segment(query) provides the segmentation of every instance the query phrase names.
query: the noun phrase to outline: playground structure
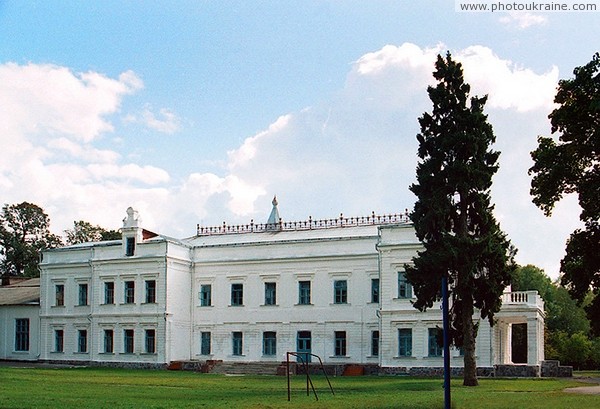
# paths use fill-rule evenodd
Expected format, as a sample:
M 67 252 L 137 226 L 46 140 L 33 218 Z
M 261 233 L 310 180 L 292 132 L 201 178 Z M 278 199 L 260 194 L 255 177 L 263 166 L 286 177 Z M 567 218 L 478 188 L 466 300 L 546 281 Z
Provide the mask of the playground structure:
M 296 357 L 296 363 L 300 362 L 303 366 L 306 374 L 306 393 L 308 397 L 310 394 L 310 390 L 311 388 L 317 401 L 318 401 L 318 395 L 316 391 L 310 375 L 309 365 L 308 364 L 311 356 L 317 358 L 319 362 L 319 366 L 324 374 L 330 389 L 332 395 L 335 395 L 334 391 L 331 384 L 328 376 L 323 366 L 323 362 L 319 356 L 308 352 L 286 352 L 286 366 L 288 402 L 291 400 L 290 371 L 290 356 Z

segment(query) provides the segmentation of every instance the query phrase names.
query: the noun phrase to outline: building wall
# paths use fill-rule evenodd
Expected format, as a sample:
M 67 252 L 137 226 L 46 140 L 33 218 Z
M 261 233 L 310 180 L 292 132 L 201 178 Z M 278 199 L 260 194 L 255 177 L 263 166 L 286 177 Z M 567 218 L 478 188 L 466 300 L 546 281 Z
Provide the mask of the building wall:
M 365 362 L 378 363 L 377 357 L 370 356 L 371 330 L 378 329 L 377 303 L 371 303 L 371 278 L 377 278 L 376 228 L 364 229 L 363 236 L 350 239 L 331 238 L 316 240 L 308 238 L 303 240 L 300 233 L 292 245 L 283 238 L 264 237 L 270 242 L 249 242 L 245 245 L 227 247 L 206 245 L 195 250 L 193 302 L 194 327 L 193 359 L 220 359 L 228 361 L 285 361 L 285 353 L 296 351 L 297 331 L 310 331 L 312 338 L 312 353 L 319 355 L 326 362 Z M 277 354 L 263 355 L 263 334 L 266 330 L 276 332 Z M 334 337 L 335 331 L 346 331 L 346 356 L 334 356 Z M 347 282 L 347 303 L 334 304 L 334 284 L 336 280 Z M 310 305 L 299 305 L 299 281 L 309 281 L 311 294 Z M 243 284 L 243 306 L 231 306 L 231 284 Z M 202 285 L 212 285 L 212 306 L 200 306 L 199 294 Z M 265 282 L 276 283 L 276 305 L 265 305 Z M 211 354 L 207 356 L 200 354 L 201 332 L 211 332 Z M 233 355 L 232 332 L 243 332 L 243 355 Z
M 297 352 L 298 333 L 307 331 L 311 332 L 311 352 L 318 355 L 327 363 L 341 364 L 350 363 L 378 364 L 383 367 L 442 367 L 442 356 L 429 356 L 429 329 L 441 328 L 441 312 L 437 305 L 425 312 L 416 311 L 412 305 L 413 298 L 402 296 L 399 290 L 399 275 L 421 247 L 410 224 L 360 226 L 326 229 L 198 236 L 184 241 L 171 240 L 159 236 L 144 240 L 135 225 L 124 230 L 124 240 L 47 251 L 41 264 L 40 347 L 41 359 L 50 360 L 161 364 L 184 360 L 218 360 L 238 362 L 279 362 L 285 360 L 286 352 Z M 488 322 L 480 322 L 476 353 L 479 367 L 507 361 L 498 346 L 506 344 L 506 332 L 490 329 Z M 543 332 L 543 317 L 539 312 L 539 304 L 503 306 L 505 319 L 513 318 L 510 308 L 522 319 L 536 317 L 529 332 Z M 403 329 L 411 329 L 410 355 L 401 357 L 399 333 Z M 347 282 L 346 302 L 336 304 L 334 286 L 335 281 Z M 275 354 L 265 354 L 263 340 L 265 332 L 274 332 L 276 337 Z M 300 281 L 310 281 L 310 304 L 302 305 L 299 299 Z M 276 283 L 276 301 L 274 305 L 265 305 L 265 283 Z M 232 305 L 232 285 L 243 285 L 243 303 Z M 135 282 L 135 299 L 133 303 L 125 303 L 125 282 Z M 203 307 L 200 302 L 201 287 L 211 285 L 211 304 Z M 151 303 L 146 302 L 146 281 L 156 282 L 156 299 Z M 104 330 L 113 330 L 113 352 L 104 352 Z M 156 340 L 154 352 L 146 352 L 145 333 L 154 330 Z M 114 283 L 114 304 L 105 304 L 105 283 Z M 78 290 L 80 283 L 88 286 L 88 303 L 80 307 Z M 87 347 L 85 352 L 78 352 L 78 333 L 81 329 L 87 332 Z M 134 332 L 134 347 L 131 353 L 125 351 L 125 330 Z M 126 255 L 125 239 L 130 236 L 137 239 L 134 255 Z M 345 334 L 345 351 L 336 354 L 336 332 Z M 56 306 L 56 285 L 64 285 L 64 305 Z M 64 331 L 63 351 L 56 351 L 56 330 Z M 202 352 L 202 333 L 210 333 L 210 350 Z M 241 350 L 234 353 L 234 333 L 242 333 Z M 462 366 L 462 357 L 456 349 L 452 353 L 452 366 Z M 378 300 L 373 303 L 372 284 L 373 279 L 379 279 Z M 373 349 L 373 335 L 377 330 L 379 334 L 378 348 Z M 540 359 L 539 347 L 531 353 L 531 361 Z
M 65 249 L 46 252 L 41 268 L 41 295 L 42 359 L 76 361 L 166 363 L 173 348 L 166 343 L 166 339 L 181 339 L 168 334 L 166 307 L 168 297 L 167 266 L 166 255 L 167 243 L 162 239 L 137 244 L 135 255 L 126 258 L 123 253 L 124 249 L 120 242 L 83 249 Z M 79 284 L 88 284 L 88 303 L 84 306 L 79 305 Z M 85 352 L 79 352 L 79 330 L 87 330 L 87 347 Z M 114 283 L 114 302 L 106 304 L 105 283 Z M 113 330 L 113 348 L 111 353 L 105 350 L 105 330 Z M 146 330 L 154 331 L 155 339 L 154 351 L 146 349 Z M 128 282 L 134 283 L 134 301 L 128 303 L 125 297 L 125 287 Z M 155 283 L 155 302 L 147 302 L 147 281 Z M 133 353 L 125 350 L 125 333 L 133 330 Z M 64 285 L 64 306 L 57 305 L 56 285 Z M 63 331 L 63 351 L 57 351 L 56 340 L 57 329 Z M 185 292 L 180 289 L 170 298 L 181 300 Z
M 0 359 L 19 360 L 34 360 L 38 359 L 40 351 L 40 346 L 39 342 L 40 336 L 39 309 L 39 305 L 2 305 L 0 309 Z M 27 350 L 17 352 L 15 343 L 16 331 L 16 319 L 29 319 L 29 344 Z
M 192 278 L 189 248 L 171 243 L 167 243 L 166 272 L 165 276 L 166 282 L 165 319 L 166 331 L 164 341 L 166 345 L 166 354 L 164 362 L 187 360 L 191 359 L 191 341 L 192 337 L 191 318 L 191 298 Z

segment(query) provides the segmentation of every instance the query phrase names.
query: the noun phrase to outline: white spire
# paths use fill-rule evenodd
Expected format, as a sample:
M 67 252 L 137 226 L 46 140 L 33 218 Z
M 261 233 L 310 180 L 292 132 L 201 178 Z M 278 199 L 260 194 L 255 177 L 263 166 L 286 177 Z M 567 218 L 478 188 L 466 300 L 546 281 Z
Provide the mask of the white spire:
M 270 231 L 277 231 L 281 230 L 280 218 L 279 213 L 277 206 L 278 204 L 277 200 L 276 195 L 275 195 L 272 202 L 273 206 L 272 210 L 269 217 L 267 221 L 267 230 Z

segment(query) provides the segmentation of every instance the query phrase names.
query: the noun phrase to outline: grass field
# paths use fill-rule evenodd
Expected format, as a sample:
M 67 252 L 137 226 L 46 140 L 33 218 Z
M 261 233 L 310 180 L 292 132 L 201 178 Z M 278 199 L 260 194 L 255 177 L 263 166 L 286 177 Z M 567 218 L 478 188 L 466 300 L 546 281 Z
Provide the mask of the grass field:
M 0 408 L 169 408 L 419 408 L 443 408 L 442 380 L 401 377 L 340 377 L 330 378 L 336 395 L 331 395 L 324 377 L 314 377 L 313 381 L 319 395 L 319 402 L 312 396 L 306 396 L 305 378 L 298 376 L 292 378 L 292 400 L 287 402 L 286 377 L 256 376 L 227 376 L 182 372 L 93 368 L 49 369 L 0 367 Z M 479 388 L 462 388 L 460 378 L 452 381 L 452 399 L 454 408 L 578 408 L 600 408 L 600 395 L 584 395 L 563 393 L 563 388 L 586 385 L 572 380 L 544 379 L 481 379 Z

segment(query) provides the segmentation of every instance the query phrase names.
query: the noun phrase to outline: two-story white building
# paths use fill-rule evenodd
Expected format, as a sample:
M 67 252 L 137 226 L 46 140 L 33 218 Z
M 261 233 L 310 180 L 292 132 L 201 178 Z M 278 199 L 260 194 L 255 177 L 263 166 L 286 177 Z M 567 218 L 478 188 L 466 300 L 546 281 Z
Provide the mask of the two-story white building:
M 239 226 L 198 227 L 197 235 L 187 239 L 177 240 L 143 230 L 135 210 L 129 208 L 123 224 L 122 240 L 83 244 L 45 251 L 41 262 L 40 341 L 40 359 L 50 361 L 78 361 L 108 364 L 163 366 L 177 361 L 247 363 L 252 362 L 275 363 L 285 360 L 286 352 L 317 354 L 326 364 L 375 366 L 389 372 L 408 371 L 412 368 L 439 368 L 443 366 L 442 351 L 435 339 L 441 325 L 441 313 L 437 307 L 421 313 L 412 307 L 413 291 L 402 270 L 422 248 L 406 215 L 375 216 L 294 222 L 281 222 L 275 201 L 268 223 Z M 476 350 L 478 366 L 486 368 L 511 363 L 510 326 L 516 323 L 526 323 L 528 327 L 528 365 L 537 366 L 543 359 L 543 302 L 535 292 L 505 294 L 497 325 L 491 327 L 481 320 Z M 452 351 L 452 366 L 462 367 L 460 351 Z

